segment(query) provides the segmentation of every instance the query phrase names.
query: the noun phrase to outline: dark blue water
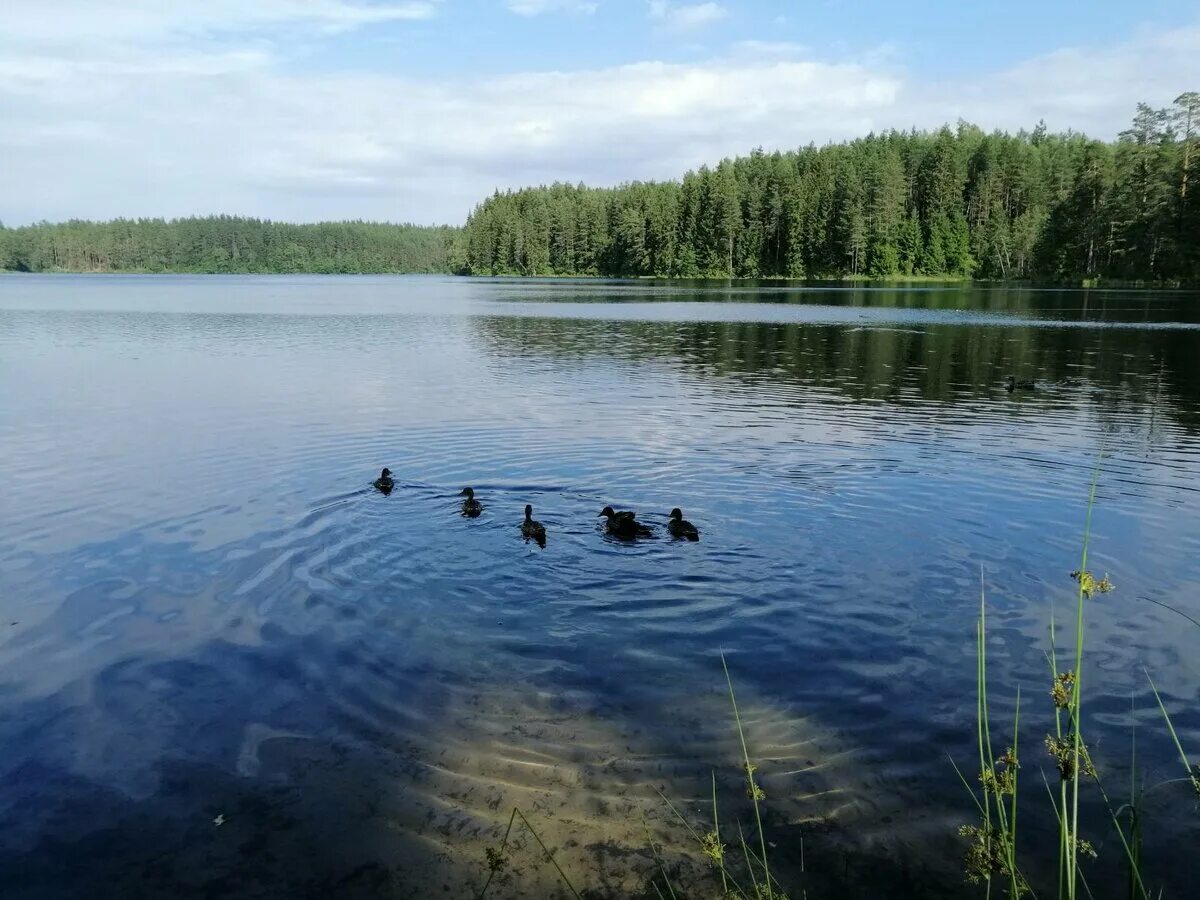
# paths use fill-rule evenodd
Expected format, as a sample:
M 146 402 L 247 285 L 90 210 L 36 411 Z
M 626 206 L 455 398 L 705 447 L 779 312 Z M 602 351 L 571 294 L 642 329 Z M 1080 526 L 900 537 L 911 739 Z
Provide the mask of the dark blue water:
M 423 278 L 16 277 L 0 278 L 0 879 L 5 897 L 470 896 L 515 804 L 533 820 L 576 884 L 613 897 L 638 890 L 652 870 L 641 814 L 688 879 L 686 844 L 654 789 L 694 811 L 707 801 L 713 769 L 730 820 L 748 815 L 719 653 L 726 653 L 764 787 L 779 870 L 811 896 L 948 896 L 963 892 L 957 829 L 974 810 L 946 755 L 970 770 L 974 747 L 974 627 L 982 575 L 988 592 L 996 717 L 1006 716 L 1021 685 L 1025 850 L 1036 875 L 1054 860 L 1041 770 L 1058 777 L 1040 744 L 1050 724 L 1047 621 L 1071 615 L 1088 488 L 1102 452 L 1090 565 L 1118 588 L 1088 606 L 1087 733 L 1110 795 L 1128 796 L 1131 726 L 1136 723 L 1138 777 L 1145 780 L 1149 880 L 1182 897 L 1196 878 L 1200 818 L 1142 669 L 1154 675 L 1186 749 L 1200 756 L 1200 629 L 1143 597 L 1200 615 L 1200 302 L 1174 292 L 797 288 Z M 526 835 L 493 896 L 544 896 L 556 882 Z M 1120 846 L 1086 788 L 1095 884 L 1119 884 Z M 605 538 L 596 515 L 604 504 L 636 509 L 659 537 L 629 545 Z M 666 541 L 663 523 L 674 505 L 702 530 L 699 544 Z M 526 501 L 550 532 L 545 550 L 521 540 L 518 527 Z M 465 484 L 486 504 L 476 521 L 457 514 Z M 368 488 L 384 464 L 401 483 L 387 498 Z M 1007 374 L 1038 381 L 1035 392 L 1006 393 Z

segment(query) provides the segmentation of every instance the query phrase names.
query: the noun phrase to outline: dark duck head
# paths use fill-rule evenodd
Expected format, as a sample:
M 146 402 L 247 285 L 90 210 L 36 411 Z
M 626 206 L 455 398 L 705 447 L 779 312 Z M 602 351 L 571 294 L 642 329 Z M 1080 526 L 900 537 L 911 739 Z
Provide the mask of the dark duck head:
M 475 517 L 479 516 L 483 508 L 481 503 L 474 498 L 474 492 L 472 487 L 465 487 L 459 494 L 465 498 L 462 503 L 462 514 L 467 517 Z
M 682 512 L 680 508 L 675 508 L 671 510 L 668 528 L 673 537 L 680 538 L 685 538 L 691 541 L 699 541 L 699 532 L 694 525 L 683 518 Z

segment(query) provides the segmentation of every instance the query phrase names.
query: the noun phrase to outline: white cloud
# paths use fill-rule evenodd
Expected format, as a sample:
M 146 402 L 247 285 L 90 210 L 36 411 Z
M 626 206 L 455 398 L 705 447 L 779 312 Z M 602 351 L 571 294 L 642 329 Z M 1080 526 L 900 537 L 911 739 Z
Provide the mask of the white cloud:
M 684 30 L 700 28 L 716 22 L 726 17 L 728 11 L 718 3 L 708 2 L 693 4 L 675 3 L 668 0 L 649 0 L 649 14 L 651 18 L 660 22 L 671 29 Z
M 940 83 L 918 79 L 868 53 L 856 60 L 824 61 L 802 47 L 774 44 L 733 45 L 727 53 L 688 63 L 647 62 L 562 72 L 531 71 L 495 77 L 423 77 L 341 72 L 296 72 L 262 28 L 262 15 L 287 16 L 288 27 L 319 33 L 412 5 L 269 0 L 238 18 L 233 4 L 224 5 L 239 29 L 215 25 L 208 12 L 177 3 L 178 19 L 158 13 L 160 4 L 126 3 L 148 16 L 120 42 L 93 39 L 99 23 L 76 24 L 73 44 L 60 34 L 52 44 L 23 19 L 24 38 L 0 31 L 0 218 L 10 224 L 37 219 L 229 212 L 293 219 L 350 218 L 456 222 L 493 189 L 559 180 L 611 184 L 621 180 L 676 177 L 687 169 L 756 147 L 787 149 L 891 128 L 932 127 L 964 117 L 990 129 L 1029 127 L 1044 117 L 1052 129 L 1071 127 L 1108 138 L 1125 126 L 1138 99 L 1162 105 L 1195 82 L 1193 51 L 1200 43 L 1200 27 L 1147 31 L 1116 45 L 1065 49 L 997 71 Z
M 349 0 L 155 0 L 126 0 L 103 2 L 96 0 L 7 0 L 0 34 L 6 42 L 28 40 L 50 45 L 68 45 L 83 40 L 111 40 L 126 44 L 171 38 L 241 33 L 251 29 L 295 26 L 336 33 L 372 24 L 429 19 L 437 13 L 439 0 L 399 0 L 395 2 L 372 3 Z
M 782 41 L 744 40 L 734 44 L 731 49 L 734 54 L 750 57 L 794 58 L 803 55 L 812 55 L 809 47 L 798 43 Z
M 587 2 L 587 0 L 506 0 L 505 5 L 511 11 L 519 15 L 530 17 L 556 12 L 567 11 L 588 14 L 593 14 L 599 6 L 598 2 Z

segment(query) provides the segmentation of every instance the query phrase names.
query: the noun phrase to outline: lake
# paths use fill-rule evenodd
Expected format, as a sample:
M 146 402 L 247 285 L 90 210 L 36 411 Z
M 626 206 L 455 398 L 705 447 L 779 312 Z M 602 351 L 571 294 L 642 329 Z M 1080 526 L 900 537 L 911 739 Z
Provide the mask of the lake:
M 1053 884 L 1053 815 L 1039 772 L 1058 778 L 1041 742 L 1051 727 L 1048 621 L 1072 617 L 1089 488 L 1101 454 L 1088 568 L 1117 586 L 1088 604 L 1084 731 L 1114 804 L 1128 799 L 1134 734 L 1151 883 L 1183 897 L 1199 875 L 1200 816 L 1143 670 L 1153 675 L 1186 749 L 1200 755 L 1200 629 L 1151 599 L 1200 617 L 1200 297 L 1181 292 L 373 277 L 13 276 L 0 278 L 0 873 L 5 897 L 472 897 L 516 805 L 588 896 L 625 896 L 644 887 L 654 868 L 641 816 L 681 880 L 717 892 L 658 790 L 701 826 L 715 780 L 726 822 L 752 823 L 721 659 L 725 655 L 764 792 L 767 833 L 793 897 L 965 896 L 958 829 L 975 810 L 948 757 L 976 775 L 974 634 L 982 578 L 988 597 L 993 731 L 1007 744 L 1017 686 L 1021 687 L 1022 847 L 1040 884 Z M 511 861 L 487 896 L 553 895 L 561 884 L 518 819 Z M 1101 857 L 1084 870 L 1094 885 L 1122 885 L 1122 852 L 1093 787 L 1084 786 L 1084 819 Z M 597 515 L 604 505 L 636 509 L 657 537 L 627 544 L 605 536 Z M 698 544 L 666 539 L 666 514 L 677 505 L 702 533 Z M 520 537 L 525 502 L 549 531 L 545 549 Z M 471 485 L 486 508 L 477 520 L 459 515 L 460 490 Z M 398 478 L 389 497 L 370 489 L 383 465 Z M 1007 393 L 1009 373 L 1038 389 Z

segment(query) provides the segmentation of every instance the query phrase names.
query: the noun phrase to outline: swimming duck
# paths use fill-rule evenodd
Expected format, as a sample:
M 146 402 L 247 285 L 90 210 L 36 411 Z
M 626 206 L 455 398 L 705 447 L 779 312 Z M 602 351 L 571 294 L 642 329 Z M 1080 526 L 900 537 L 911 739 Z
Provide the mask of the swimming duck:
M 1036 383 L 1033 381 L 1022 381 L 1018 382 L 1015 377 L 1010 375 L 1007 379 L 1005 390 L 1010 393 L 1016 390 L 1032 390 L 1036 389 Z
M 378 490 L 386 495 L 390 493 L 396 485 L 389 468 L 383 468 L 380 477 L 373 482 L 373 486 Z
M 670 520 L 668 524 L 668 529 L 671 535 L 676 538 L 685 538 L 690 541 L 699 541 L 699 534 L 697 529 L 693 524 L 688 521 L 683 519 L 682 512 L 679 508 L 673 508 L 670 514 Z
M 477 517 L 481 514 L 483 507 L 481 503 L 474 498 L 474 490 L 470 487 L 465 487 L 459 495 L 467 498 L 462 503 L 462 515 L 471 518 Z
M 653 532 L 648 526 L 637 522 L 633 511 L 616 511 L 610 506 L 606 506 L 599 515 L 606 518 L 607 531 L 615 536 L 623 538 L 630 538 L 651 536 Z
M 544 546 L 546 535 L 545 527 L 539 522 L 532 519 L 532 506 L 528 504 L 525 507 L 525 516 L 521 526 L 522 535 L 526 538 L 535 540 L 540 546 Z

